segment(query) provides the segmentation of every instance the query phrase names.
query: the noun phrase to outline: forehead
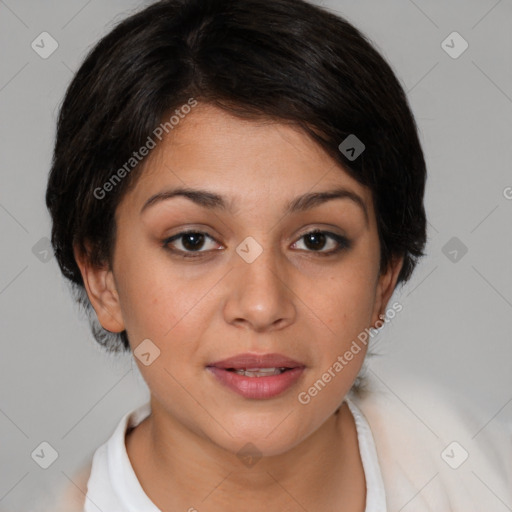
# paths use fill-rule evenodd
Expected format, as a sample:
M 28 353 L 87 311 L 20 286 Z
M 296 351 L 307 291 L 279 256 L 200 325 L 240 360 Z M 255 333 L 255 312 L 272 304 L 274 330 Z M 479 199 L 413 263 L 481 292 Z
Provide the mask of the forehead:
M 244 206 L 285 203 L 289 206 L 292 199 L 307 192 L 344 188 L 361 197 L 369 212 L 373 212 L 371 191 L 353 178 L 315 142 L 295 125 L 267 119 L 255 120 L 242 119 L 212 105 L 200 104 L 176 125 L 147 157 L 140 177 L 125 203 L 142 208 L 149 197 L 165 189 L 180 187 L 205 189 L 229 198 L 228 209 L 234 211 Z

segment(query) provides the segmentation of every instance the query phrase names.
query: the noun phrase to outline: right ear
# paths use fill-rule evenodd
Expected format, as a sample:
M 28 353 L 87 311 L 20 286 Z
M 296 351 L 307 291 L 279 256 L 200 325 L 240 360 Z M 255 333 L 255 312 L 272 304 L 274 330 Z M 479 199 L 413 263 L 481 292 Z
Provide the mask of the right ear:
M 121 310 L 119 298 L 112 272 L 107 263 L 103 266 L 96 266 L 91 263 L 86 253 L 85 255 L 76 245 L 73 248 L 74 256 L 81 273 L 86 291 L 90 301 L 103 328 L 111 332 L 122 332 L 125 328 Z

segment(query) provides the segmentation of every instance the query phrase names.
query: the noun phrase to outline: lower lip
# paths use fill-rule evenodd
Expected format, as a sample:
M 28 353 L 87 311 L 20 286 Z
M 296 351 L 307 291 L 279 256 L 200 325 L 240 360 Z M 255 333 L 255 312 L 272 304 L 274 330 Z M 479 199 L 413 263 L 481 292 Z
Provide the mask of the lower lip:
M 249 377 L 240 375 L 235 372 L 216 367 L 207 367 L 221 383 L 246 398 L 257 399 L 268 399 L 279 395 L 296 383 L 302 374 L 305 368 L 301 367 L 294 368 L 277 375 L 258 377 Z

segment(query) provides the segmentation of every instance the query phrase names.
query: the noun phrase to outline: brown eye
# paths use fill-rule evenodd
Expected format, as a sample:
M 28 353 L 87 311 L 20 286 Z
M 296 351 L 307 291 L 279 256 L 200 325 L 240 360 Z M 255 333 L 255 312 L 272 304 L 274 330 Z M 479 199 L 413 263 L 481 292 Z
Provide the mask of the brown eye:
M 313 232 L 303 236 L 306 245 L 309 249 L 316 250 L 321 250 L 325 246 L 327 239 L 325 233 L 317 232 Z
M 181 253 L 185 257 L 195 257 L 195 254 L 190 255 L 185 253 L 198 253 L 197 256 L 209 251 L 207 250 L 201 250 L 204 246 L 206 241 L 209 240 L 215 242 L 215 240 L 205 232 L 191 230 L 176 234 L 164 240 L 162 244 L 164 248 L 176 253 Z M 177 241 L 181 246 L 183 248 L 176 247 Z
M 319 254 L 326 255 L 337 253 L 343 249 L 347 249 L 351 246 L 349 240 L 342 236 L 330 232 L 318 230 L 315 230 L 303 235 L 300 240 L 304 239 L 304 244 L 308 252 L 318 252 Z M 324 251 L 325 246 L 330 246 L 330 250 Z
M 203 233 L 188 233 L 182 236 L 182 244 L 186 250 L 190 251 L 194 251 L 199 249 L 203 246 L 205 238 Z

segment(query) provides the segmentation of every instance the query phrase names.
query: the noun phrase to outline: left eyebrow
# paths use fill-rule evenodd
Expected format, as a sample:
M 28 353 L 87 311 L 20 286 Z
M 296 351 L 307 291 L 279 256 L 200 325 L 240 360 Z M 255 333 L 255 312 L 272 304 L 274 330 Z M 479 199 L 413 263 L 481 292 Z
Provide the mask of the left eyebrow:
M 369 222 L 369 217 L 366 205 L 363 199 L 356 193 L 348 189 L 342 187 L 327 191 L 308 193 L 299 196 L 288 203 L 283 211 L 285 215 L 308 210 L 335 199 L 346 199 L 350 200 L 359 206 L 363 211 L 367 226 Z M 156 193 L 147 200 L 142 207 L 140 213 L 141 214 L 149 207 L 163 201 L 176 197 L 185 197 L 202 207 L 209 209 L 216 209 L 231 210 L 230 204 L 225 197 L 209 191 L 197 189 L 181 187 Z
M 352 201 L 360 207 L 364 213 L 366 224 L 369 225 L 369 217 L 366 205 L 363 199 L 359 195 L 352 191 L 342 187 L 329 191 L 307 193 L 296 198 L 289 203 L 285 209 L 285 214 L 289 214 L 297 212 L 309 210 L 326 202 L 336 199 L 348 199 Z

